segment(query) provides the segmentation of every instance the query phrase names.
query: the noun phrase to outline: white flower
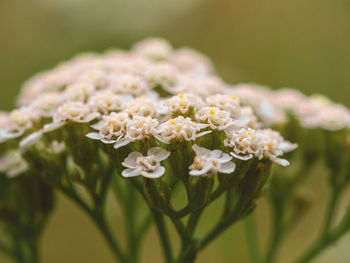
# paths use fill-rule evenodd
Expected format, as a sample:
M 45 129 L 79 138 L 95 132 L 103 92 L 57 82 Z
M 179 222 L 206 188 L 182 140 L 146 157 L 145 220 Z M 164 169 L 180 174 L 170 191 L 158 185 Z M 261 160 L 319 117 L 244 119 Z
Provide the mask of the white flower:
M 242 128 L 238 130 L 231 129 L 226 131 L 227 137 L 224 142 L 225 146 L 232 148 L 232 152 L 229 153 L 234 157 L 238 159 L 245 160 L 249 160 L 255 156 L 260 160 L 265 159 L 269 159 L 278 164 L 285 166 L 289 165 L 288 160 L 278 158 L 285 153 L 293 150 L 298 146 L 296 145 L 284 140 L 282 136 L 277 132 L 270 129 L 255 130 L 250 128 Z
M 67 87 L 65 91 L 64 92 L 64 97 L 69 101 L 76 101 L 87 102 L 90 97 L 95 91 L 95 86 L 90 82 L 84 81 L 86 82 L 77 82 Z
M 238 126 L 248 128 L 257 128 L 261 126 L 261 123 L 259 123 L 257 118 L 253 110 L 250 106 L 244 106 L 246 107 L 242 107 L 241 110 L 240 116 L 238 122 Z
M 213 107 L 205 107 L 196 112 L 195 116 L 196 120 L 204 122 L 207 122 L 210 126 L 211 129 L 223 130 L 235 124 L 235 123 L 230 117 L 230 113 L 226 111 L 220 110 L 219 108 Z
M 100 114 L 105 115 L 113 111 L 120 111 L 124 108 L 124 104 L 125 100 L 128 100 L 128 98 L 120 96 L 119 96 L 108 90 L 103 90 L 96 93 L 89 99 L 88 104 L 92 111 L 99 112 Z
M 90 83 L 97 89 L 106 87 L 108 84 L 108 77 L 106 73 L 100 69 L 92 69 L 84 71 L 82 74 L 80 74 L 77 81 L 86 82 Z
M 180 91 L 178 87 L 176 86 L 178 82 L 178 73 L 177 69 L 173 65 L 164 63 L 154 64 L 145 74 L 145 77 L 149 85 L 153 88 L 159 87 L 159 86 L 171 94 L 175 94 L 179 92 Z
M 265 123 L 268 125 L 284 123 L 286 120 L 286 116 L 284 110 L 277 106 L 275 99 L 272 92 L 264 87 L 260 86 L 242 84 L 237 86 L 233 87 L 234 94 L 238 96 L 243 105 L 251 106 L 254 110 L 255 114 Z
M 9 113 L 6 127 L 3 127 L 2 131 L 0 134 L 0 142 L 6 141 L 6 140 L 14 138 L 17 138 L 21 136 L 28 130 L 32 129 L 35 122 L 37 118 L 37 115 L 33 109 L 29 107 L 21 107 L 23 108 L 16 109 Z
M 239 118 L 241 111 L 239 98 L 235 95 L 231 95 L 217 94 L 207 98 L 206 100 L 209 106 L 214 107 L 216 107 L 222 110 L 228 111 L 233 118 Z
M 81 123 L 89 122 L 98 117 L 100 115 L 96 112 L 92 113 L 88 105 L 86 105 L 80 102 L 68 102 L 63 104 L 59 107 L 58 108 L 53 117 L 54 123 L 63 123 L 69 121 L 71 121 Z
M 181 78 L 181 80 L 179 84 L 179 88 L 182 92 L 191 93 L 198 95 L 203 98 L 207 98 L 209 96 L 219 93 L 224 93 L 226 88 L 225 84 L 218 78 L 214 76 L 210 75 L 209 76 L 205 75 L 201 76 L 186 76 L 186 75 Z
M 32 110 L 39 116 L 37 117 L 52 117 L 53 114 L 59 105 L 63 102 L 63 98 L 60 92 L 49 92 L 44 94 L 43 94 L 36 99 L 31 105 Z
M 9 178 L 12 178 L 17 176 L 25 172 L 29 167 L 26 161 L 23 159 L 19 150 L 13 150 L 8 152 L 4 155 L 0 157 L 0 171 L 1 173 L 5 173 Z
M 201 75 L 208 74 L 212 72 L 212 67 L 208 58 L 194 50 L 187 48 L 183 48 L 179 50 L 178 50 L 173 53 L 171 57 L 171 61 L 182 71 L 188 73 L 192 73 L 196 75 Z
M 273 99 L 276 105 L 281 108 L 290 111 L 294 112 L 299 106 L 300 105 L 304 103 L 306 99 L 307 99 L 305 95 L 300 92 L 300 91 L 292 89 L 281 89 L 274 92 Z
M 133 116 L 142 116 L 146 117 L 148 116 L 153 117 L 157 117 L 158 115 L 158 109 L 160 106 L 150 99 L 142 96 L 133 100 L 126 106 L 125 111 L 132 115 Z
M 262 153 L 261 152 L 256 156 L 260 159 L 267 158 L 280 165 L 284 166 L 288 166 L 290 164 L 287 160 L 279 158 L 278 157 L 297 148 L 297 145 L 284 140 L 280 133 L 272 130 L 270 129 L 264 129 L 259 131 L 258 135 L 260 138 L 261 143 Z
M 117 93 L 126 94 L 140 95 L 144 93 L 150 89 L 145 81 L 141 78 L 135 75 L 129 74 L 124 74 L 122 75 L 117 75 L 111 82 L 109 86 L 109 90 L 110 89 Z
M 347 108 L 342 105 L 338 104 L 333 104 L 335 105 L 327 106 L 321 108 L 317 115 L 318 117 L 318 122 L 320 127 L 327 130 L 334 131 L 346 128 L 350 129 L 350 112 Z
M 250 128 L 242 128 L 238 130 L 232 128 L 227 130 L 226 131 L 227 138 L 224 141 L 225 146 L 232 148 L 233 151 L 230 154 L 234 157 L 238 159 L 244 160 L 248 160 L 252 158 L 257 151 L 259 146 L 259 142 L 255 135 L 256 131 Z
M 189 167 L 191 171 L 189 173 L 190 175 L 195 176 L 205 176 L 211 174 L 213 174 L 217 172 L 227 174 L 233 173 L 236 167 L 235 163 L 231 162 L 232 158 L 229 154 L 224 153 L 219 150 L 215 150 L 211 151 L 205 148 L 200 147 L 196 144 L 192 146 L 192 147 L 196 154 L 193 164 Z
M 0 111 L 0 130 L 1 130 L 7 127 L 9 122 L 9 114 L 8 112 L 4 112 Z
M 172 48 L 170 44 L 166 40 L 154 38 L 150 38 L 152 39 L 147 39 L 135 45 L 132 51 L 132 52 L 145 57 L 152 60 L 157 61 L 166 60 L 172 52 Z
M 107 116 L 103 116 L 102 120 L 96 124 L 92 126 L 95 129 L 99 131 L 100 132 L 92 132 L 87 134 L 86 136 L 91 139 L 100 140 L 104 143 L 114 143 L 118 141 L 118 139 L 124 135 L 126 131 L 126 126 L 128 122 L 130 119 L 127 113 L 123 112 L 118 113 L 112 112 L 111 114 Z
M 128 144 L 137 140 L 141 140 L 149 137 L 156 134 L 158 132 L 156 128 L 159 124 L 157 120 L 150 117 L 136 116 L 131 120 L 129 121 L 128 122 L 126 126 L 126 133 L 124 137 L 117 140 L 116 144 L 114 146 L 115 149 L 117 149 Z
M 200 107 L 203 101 L 196 96 L 192 94 L 187 94 L 180 93 L 179 95 L 171 97 L 171 98 L 165 101 L 165 104 L 168 108 L 170 112 L 175 113 L 179 113 L 183 114 L 187 113 L 191 110 L 189 109 L 194 109 L 194 110 Z
M 208 127 L 208 124 L 203 124 L 192 121 L 189 117 L 185 118 L 182 116 L 180 116 L 169 120 L 159 125 L 158 132 L 155 136 L 157 139 L 165 143 L 169 143 L 171 140 L 175 140 L 179 141 L 183 140 L 189 141 L 193 141 L 202 136 L 211 132 L 212 131 L 208 131 L 200 132 L 201 130 Z
M 171 153 L 159 147 L 153 147 L 147 151 L 147 156 L 143 156 L 140 152 L 133 152 L 129 154 L 122 164 L 126 169 L 122 171 L 122 177 L 133 177 L 141 175 L 147 178 L 151 178 L 153 179 L 161 177 L 165 172 L 165 167 L 161 166 L 160 162 L 168 158 Z

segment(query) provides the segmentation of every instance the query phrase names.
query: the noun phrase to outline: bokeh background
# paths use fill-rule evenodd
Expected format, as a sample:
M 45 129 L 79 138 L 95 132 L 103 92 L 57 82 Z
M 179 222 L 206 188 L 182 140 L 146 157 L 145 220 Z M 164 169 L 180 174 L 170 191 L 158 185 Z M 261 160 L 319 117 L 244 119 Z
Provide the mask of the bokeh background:
M 166 0 L 0 0 L 0 110 L 9 110 L 13 107 L 15 99 L 23 82 L 35 73 L 52 67 L 79 52 L 90 51 L 102 51 L 112 47 L 128 48 L 135 42 L 151 36 L 163 37 L 172 42 L 175 47 L 188 46 L 207 54 L 212 60 L 220 76 L 229 83 L 254 82 L 275 88 L 290 87 L 298 89 L 307 94 L 322 93 L 350 107 L 350 0 L 178 0 L 174 1 Z M 93 225 L 78 208 L 59 195 L 56 209 L 43 238 L 43 263 L 79 262 L 90 263 L 113 263 L 111 254 Z M 321 166 L 314 171 L 319 177 L 311 177 L 308 183 L 311 194 L 315 196 L 310 214 L 296 230 L 284 245 L 278 261 L 282 263 L 289 262 L 314 238 L 327 193 L 326 187 L 320 178 L 326 174 Z M 242 225 L 238 224 L 222 235 L 218 241 L 200 254 L 198 262 L 249 262 Z M 348 235 L 314 261 L 321 263 L 350 263 L 350 236 Z M 150 231 L 144 250 L 143 262 L 162 262 L 154 230 Z M 267 237 L 269 225 L 268 208 L 262 199 L 257 212 L 259 235 L 262 243 Z M 116 232 L 122 234 L 122 224 L 118 207 L 110 204 L 110 218 Z M 213 209 L 211 217 L 220 211 Z M 203 224 L 212 223 L 208 217 Z M 0 262 L 6 262 L 0 255 Z

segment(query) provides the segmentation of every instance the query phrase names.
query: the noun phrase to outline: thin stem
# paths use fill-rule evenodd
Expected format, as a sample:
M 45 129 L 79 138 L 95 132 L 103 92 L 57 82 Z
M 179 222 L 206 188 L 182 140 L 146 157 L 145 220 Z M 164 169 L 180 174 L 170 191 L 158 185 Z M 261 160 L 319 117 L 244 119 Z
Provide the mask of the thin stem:
M 309 262 L 331 244 L 336 241 L 348 231 L 350 226 L 349 222 L 350 216 L 350 208 L 341 222 L 336 229 L 335 228 L 333 232 L 331 229 L 332 222 L 335 215 L 337 205 L 340 195 L 341 191 L 334 187 L 332 189 L 331 196 L 329 202 L 328 207 L 325 214 L 325 219 L 324 223 L 323 228 L 319 237 L 310 247 L 296 262 L 299 263 L 305 263 Z
M 188 221 L 187 226 L 187 231 L 189 232 L 190 236 L 193 236 L 196 228 L 198 224 L 198 222 L 203 211 L 203 209 L 199 209 L 195 211 L 194 211 L 191 215 Z
M 277 254 L 278 251 L 281 244 L 281 241 L 283 237 L 284 233 L 284 227 L 283 223 L 284 213 L 280 211 L 279 213 L 275 208 L 274 210 L 272 224 L 273 228 L 272 233 L 264 260 L 263 262 L 266 263 L 271 263 L 275 261 Z
M 172 252 L 170 241 L 163 216 L 158 212 L 152 208 L 150 207 L 151 212 L 153 216 L 154 220 L 156 224 L 155 224 L 157 228 L 163 251 L 164 258 L 165 262 L 170 263 L 173 261 L 173 257 Z
M 331 227 L 333 219 L 335 215 L 336 210 L 337 202 L 339 198 L 340 192 L 337 188 L 332 188 L 331 193 L 331 194 L 328 205 L 327 210 L 325 214 L 325 218 L 322 232 L 321 233 L 321 239 L 325 239 L 327 236 Z
M 170 263 L 173 262 L 173 256 L 170 241 L 166 227 L 166 226 L 163 215 L 151 207 L 151 206 L 148 201 L 142 188 L 138 183 L 137 181 L 133 180 L 131 180 L 132 185 L 137 189 L 144 199 L 148 205 L 154 220 L 158 233 L 158 235 L 160 239 L 163 252 L 164 259 L 166 263 Z
M 111 231 L 108 226 L 104 216 L 103 213 L 103 206 L 97 207 L 94 210 L 89 207 L 78 195 L 74 190 L 70 191 L 70 189 L 66 189 L 65 187 L 61 187 L 60 190 L 79 205 L 85 212 L 85 213 L 89 215 L 92 220 L 98 228 L 111 248 L 114 255 L 120 262 L 127 262 L 124 255 L 121 250 L 119 245 L 115 239 L 114 238 Z
M 137 232 L 137 236 L 140 238 L 142 238 L 146 232 L 152 224 L 153 223 L 153 219 L 152 216 L 148 215 L 147 215 L 144 219 L 142 223 L 140 225 Z
M 251 262 L 254 263 L 259 263 L 260 261 L 260 257 L 258 240 L 256 232 L 255 220 L 254 215 L 250 215 L 244 220 L 245 226 L 246 236 L 248 245 L 249 253 L 251 257 Z
M 126 258 L 121 250 L 119 245 L 112 235 L 112 232 L 108 225 L 104 216 L 102 213 L 98 213 L 95 215 L 91 215 L 94 220 L 94 221 L 98 228 L 105 238 L 111 248 L 116 259 L 123 263 L 128 262 Z

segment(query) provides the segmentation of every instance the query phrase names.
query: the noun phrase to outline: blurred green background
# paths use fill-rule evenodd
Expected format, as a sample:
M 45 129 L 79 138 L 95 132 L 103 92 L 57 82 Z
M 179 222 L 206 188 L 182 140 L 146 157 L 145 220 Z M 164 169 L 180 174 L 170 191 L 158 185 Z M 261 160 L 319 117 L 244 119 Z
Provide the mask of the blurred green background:
M 229 83 L 254 82 L 275 88 L 290 87 L 299 89 L 307 94 L 324 93 L 334 100 L 350 106 L 350 0 L 344 0 L 175 0 L 0 0 L 0 81 L 1 85 L 0 110 L 10 110 L 13 106 L 21 84 L 33 74 L 49 68 L 79 52 L 86 51 L 102 51 L 111 47 L 128 48 L 135 42 L 151 36 L 165 37 L 176 46 L 190 46 L 208 55 L 212 60 L 220 76 Z M 43 239 L 43 263 L 65 262 L 106 263 L 113 262 L 110 254 L 99 234 L 81 211 L 61 196 Z M 279 257 L 279 262 L 289 262 L 313 239 L 327 194 L 326 187 L 318 178 L 310 178 L 309 187 L 316 197 L 311 214 L 295 232 L 284 246 Z M 240 224 L 232 228 L 199 256 L 198 262 L 248 262 L 243 229 Z M 314 261 L 322 263 L 343 263 L 350 262 L 349 244 L 350 236 L 346 237 Z M 161 261 L 157 240 L 152 230 L 144 249 L 144 263 Z M 268 228 L 268 208 L 262 200 L 257 211 L 259 222 L 259 234 L 262 241 L 266 239 Z M 119 209 L 111 204 L 110 220 L 115 226 L 116 233 L 122 233 Z M 315 173 L 322 175 L 324 170 L 321 166 Z M 213 209 L 212 215 L 220 211 Z M 0 262 L 5 262 L 0 255 Z M 211 222 L 209 217 L 205 223 Z

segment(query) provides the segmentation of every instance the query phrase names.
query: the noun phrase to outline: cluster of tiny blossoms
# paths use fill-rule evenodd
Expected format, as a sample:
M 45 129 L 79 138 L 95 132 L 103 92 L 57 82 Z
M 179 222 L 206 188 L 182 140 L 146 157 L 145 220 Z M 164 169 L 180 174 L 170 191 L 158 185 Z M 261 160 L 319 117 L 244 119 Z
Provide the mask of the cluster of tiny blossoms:
M 112 150 L 130 149 L 130 153 L 122 163 L 125 168 L 121 175 L 125 177 L 142 176 L 150 178 L 158 178 L 166 172 L 161 163 L 169 157 L 173 145 L 185 143 L 192 152 L 193 164 L 189 167 L 189 174 L 193 176 L 205 176 L 217 173 L 233 173 L 237 162 L 245 161 L 252 158 L 267 159 L 284 166 L 290 164 L 281 157 L 284 153 L 295 149 L 296 145 L 284 140 L 279 133 L 263 126 L 285 121 L 287 104 L 279 105 L 266 99 L 260 99 L 268 92 L 261 89 L 258 93 L 250 87 L 240 86 L 231 87 L 215 76 L 208 60 L 202 55 L 190 49 L 173 49 L 166 41 L 157 39 L 148 39 L 134 46 L 130 52 L 113 51 L 100 55 L 92 53 L 82 55 L 60 65 L 52 70 L 38 74 L 24 85 L 18 101 L 19 108 L 8 113 L 2 112 L 0 116 L 0 143 L 18 142 L 21 150 L 35 143 L 48 133 L 65 128 L 67 124 L 76 123 L 85 127 L 81 132 L 82 137 L 91 139 L 92 143 L 110 146 Z M 137 142 L 146 145 L 143 153 L 127 148 Z M 340 108 L 329 114 L 337 114 Z M 86 132 L 86 126 L 90 131 Z
M 301 126 L 307 129 L 318 128 L 330 131 L 335 131 L 343 129 L 350 129 L 350 110 L 344 106 L 333 102 L 325 96 L 317 95 L 307 96 L 296 90 L 292 89 L 282 89 L 273 91 L 265 87 L 247 84 L 240 84 L 232 87 L 227 93 L 230 94 L 234 94 L 239 97 L 242 105 L 250 106 L 259 119 L 263 122 L 265 126 L 270 126 L 288 123 L 290 117 L 292 116 L 298 120 Z

